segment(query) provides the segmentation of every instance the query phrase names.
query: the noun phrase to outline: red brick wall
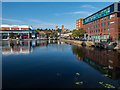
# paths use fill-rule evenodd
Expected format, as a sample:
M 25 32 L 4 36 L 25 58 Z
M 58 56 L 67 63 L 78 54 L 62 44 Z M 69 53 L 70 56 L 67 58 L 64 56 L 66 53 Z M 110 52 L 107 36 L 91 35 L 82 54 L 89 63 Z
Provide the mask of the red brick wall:
M 83 19 L 78 19 L 76 20 L 76 29 L 80 29 L 80 28 L 83 28 Z M 81 21 L 79 22 L 79 21 Z M 80 24 L 79 23 L 80 23 Z
M 106 35 L 106 39 L 107 41 L 107 36 L 109 33 L 110 37 L 112 37 L 113 40 L 118 40 L 118 22 L 119 20 L 117 16 L 117 13 L 113 13 L 115 14 L 111 14 L 111 15 L 115 16 L 110 19 L 108 19 L 108 16 L 103 17 L 102 16 L 103 20 L 102 22 L 100 17 L 100 21 L 99 23 L 99 19 L 92 21 L 86 24 L 84 24 L 84 28 L 88 34 L 89 36 L 94 35 L 96 36 L 97 35 L 103 34 L 101 35 L 104 37 L 103 35 L 105 34 Z M 103 25 L 104 26 L 101 26 L 101 22 Z M 106 17 L 106 20 L 103 19 Z M 106 25 L 103 24 L 106 22 Z M 108 22 L 109 20 L 109 24 L 108 26 Z M 109 31 L 107 30 L 109 27 Z M 113 22 L 115 23 L 110 23 Z M 100 23 L 100 28 L 99 26 Z M 101 31 L 102 28 L 102 33 Z M 97 28 L 96 26 L 97 24 Z M 105 28 L 105 32 L 104 30 Z M 97 33 L 96 31 L 97 29 Z M 99 31 L 100 29 L 100 33 Z

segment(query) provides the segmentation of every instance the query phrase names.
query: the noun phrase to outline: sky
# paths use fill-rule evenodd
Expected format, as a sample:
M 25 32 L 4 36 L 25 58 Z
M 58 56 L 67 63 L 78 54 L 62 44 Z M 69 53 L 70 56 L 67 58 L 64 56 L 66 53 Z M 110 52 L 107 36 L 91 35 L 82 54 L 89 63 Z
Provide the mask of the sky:
M 44 29 L 48 28 L 53 29 L 55 29 L 55 26 L 59 26 L 57 27 L 61 28 L 61 25 L 64 25 L 66 29 L 67 28 L 71 30 L 75 29 L 76 27 L 76 20 L 80 18 L 84 18 L 109 5 L 113 3 L 111 2 L 2 2 L 2 24 L 17 25 L 32 25 L 34 29 L 40 28 Z

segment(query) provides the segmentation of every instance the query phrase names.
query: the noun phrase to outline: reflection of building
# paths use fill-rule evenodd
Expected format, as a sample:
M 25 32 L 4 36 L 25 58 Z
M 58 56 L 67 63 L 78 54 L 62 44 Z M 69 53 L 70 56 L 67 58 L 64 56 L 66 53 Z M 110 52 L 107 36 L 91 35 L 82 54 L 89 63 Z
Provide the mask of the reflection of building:
M 55 44 L 61 44 L 61 42 L 56 40 L 22 40 L 24 41 L 20 40 L 21 41 L 17 40 L 12 40 L 14 41 L 2 41 L 2 45 L 1 46 L 3 47 L 0 47 L 2 51 L 3 56 L 4 55 L 17 54 L 28 54 L 32 52 L 33 51 L 33 47 L 42 47 Z
M 13 33 L 13 37 L 14 39 L 17 33 L 20 37 L 21 38 L 31 38 L 32 28 L 31 26 L 23 25 L 1 25 L 0 27 L 1 31 L 0 29 L 0 34 L 1 36 L 0 37 L 2 37 L 2 39 L 9 39 L 9 36 L 12 32 Z
M 119 27 L 120 23 L 120 3 L 118 2 L 116 2 L 112 4 L 107 7 L 106 7 L 103 9 L 89 16 L 84 19 L 83 20 L 84 28 L 88 34 L 89 38 L 99 40 L 99 39 L 106 40 L 108 39 L 117 40 L 120 38 L 120 31 L 119 29 L 120 25 Z
M 112 51 L 104 50 L 97 49 L 83 48 L 84 47 L 80 48 L 77 48 L 73 47 L 73 53 L 77 54 L 76 55 L 76 57 L 79 61 L 79 58 L 83 57 L 83 61 L 84 61 L 96 69 L 105 74 L 109 74 L 110 75 L 112 79 L 120 79 L 120 57 L 119 59 L 120 55 L 120 54 L 116 52 Z M 83 51 L 82 52 L 82 53 L 79 52 Z M 84 54 L 84 56 L 81 55 Z
M 3 41 L 2 44 L 2 54 L 6 55 L 13 54 L 28 54 L 33 51 L 32 50 L 32 49 L 30 41 L 15 41 L 11 42 L 7 41 Z
M 76 20 L 76 29 L 84 28 L 83 27 L 83 18 L 80 18 Z
M 81 61 L 82 59 L 77 53 L 76 58 L 77 60 Z

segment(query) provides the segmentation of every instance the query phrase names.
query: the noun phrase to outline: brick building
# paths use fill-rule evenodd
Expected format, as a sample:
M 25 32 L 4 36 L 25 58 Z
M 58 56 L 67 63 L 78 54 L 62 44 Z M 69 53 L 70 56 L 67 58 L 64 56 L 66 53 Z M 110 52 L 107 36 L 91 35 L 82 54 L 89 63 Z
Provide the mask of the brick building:
M 88 34 L 89 39 L 96 40 L 105 40 L 105 41 L 109 39 L 116 40 L 120 39 L 120 2 L 116 2 L 112 4 L 97 12 L 89 16 L 84 19 L 83 20 L 83 26 L 86 31 Z
M 83 27 L 83 18 L 80 18 L 76 20 L 76 29 L 84 28 Z

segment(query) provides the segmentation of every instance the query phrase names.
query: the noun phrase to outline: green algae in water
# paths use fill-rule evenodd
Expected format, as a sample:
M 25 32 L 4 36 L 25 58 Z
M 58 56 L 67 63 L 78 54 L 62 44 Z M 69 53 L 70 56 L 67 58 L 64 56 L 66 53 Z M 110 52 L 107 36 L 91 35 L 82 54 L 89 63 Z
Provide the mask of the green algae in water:
M 100 84 L 106 88 L 115 88 L 115 86 L 108 84 L 104 84 L 103 82 L 99 82 L 99 84 Z
M 103 69 L 108 69 L 108 67 L 103 67 Z
M 107 77 L 108 75 L 109 74 L 105 74 L 103 75 Z
M 80 73 L 76 73 L 76 75 L 80 75 Z
M 83 81 L 79 81 L 81 82 L 75 82 L 76 85 L 82 85 L 83 83 Z

